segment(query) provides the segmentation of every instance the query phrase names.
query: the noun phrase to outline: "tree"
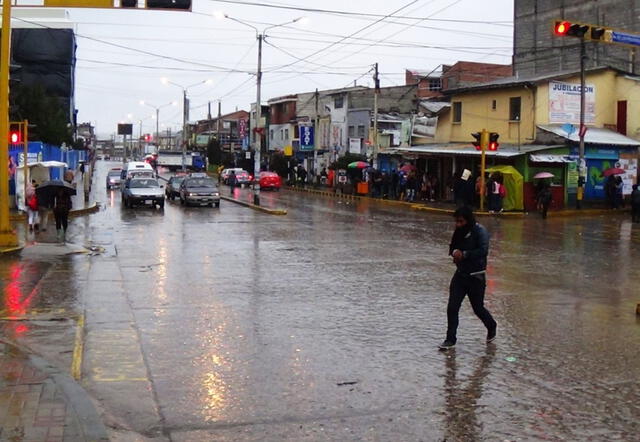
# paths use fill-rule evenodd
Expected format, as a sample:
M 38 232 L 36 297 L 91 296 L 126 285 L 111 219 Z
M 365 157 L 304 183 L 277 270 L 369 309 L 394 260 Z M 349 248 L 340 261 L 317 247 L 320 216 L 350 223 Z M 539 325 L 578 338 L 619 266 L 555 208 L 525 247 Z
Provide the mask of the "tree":
M 30 139 L 35 139 L 48 144 L 59 146 L 63 143 L 72 145 L 72 133 L 68 116 L 66 115 L 57 98 L 48 96 L 41 85 L 27 86 L 19 85 L 13 87 L 12 99 L 13 103 L 11 115 L 11 121 L 17 121 L 28 120 L 33 127 L 30 131 Z
M 275 153 L 271 156 L 269 168 L 272 171 L 276 172 L 279 176 L 283 177 L 287 177 L 289 172 L 289 159 L 281 153 Z

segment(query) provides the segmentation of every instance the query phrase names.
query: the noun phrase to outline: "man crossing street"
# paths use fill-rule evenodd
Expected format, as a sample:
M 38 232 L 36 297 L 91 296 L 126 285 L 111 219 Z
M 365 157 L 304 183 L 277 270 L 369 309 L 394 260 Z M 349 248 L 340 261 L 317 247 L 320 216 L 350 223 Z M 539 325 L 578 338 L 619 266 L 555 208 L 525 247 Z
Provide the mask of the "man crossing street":
M 489 245 L 489 234 L 485 227 L 476 222 L 472 209 L 467 206 L 461 206 L 454 214 L 456 228 L 454 232 L 450 246 L 450 253 L 457 268 L 450 285 L 450 292 L 447 310 L 448 325 L 446 339 L 438 348 L 445 350 L 452 349 L 456 345 L 460 306 L 466 295 L 468 296 L 474 312 L 482 321 L 487 329 L 487 343 L 495 339 L 497 326 L 496 322 L 484 305 L 484 297 L 486 285 L 486 270 Z

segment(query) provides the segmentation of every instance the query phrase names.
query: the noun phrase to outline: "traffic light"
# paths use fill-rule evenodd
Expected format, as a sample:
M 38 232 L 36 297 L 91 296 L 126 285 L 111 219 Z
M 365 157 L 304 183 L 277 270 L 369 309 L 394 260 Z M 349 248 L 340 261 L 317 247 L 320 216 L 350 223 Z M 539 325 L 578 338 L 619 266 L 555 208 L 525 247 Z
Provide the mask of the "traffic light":
M 499 147 L 499 141 L 498 143 L 499 135 L 500 134 L 493 132 L 492 131 L 489 135 L 489 141 L 488 150 L 493 151 L 497 151 Z
M 190 11 L 192 2 L 191 0 L 146 0 L 146 2 L 143 0 L 120 0 L 120 8 L 140 8 L 144 7 L 147 9 L 157 9 L 164 10 L 162 9 L 181 10 Z
M 146 0 L 146 9 L 168 9 L 187 10 L 191 10 L 191 0 Z
M 150 134 L 145 134 L 143 137 L 144 141 L 146 142 L 150 142 L 152 139 L 152 135 Z
M 18 144 L 22 143 L 22 134 L 21 130 L 12 128 L 9 133 L 9 143 L 12 144 Z
M 556 20 L 554 26 L 554 33 L 559 36 L 568 36 L 580 38 L 584 38 L 587 34 L 590 29 L 589 25 L 578 23 L 573 23 L 568 21 L 564 21 Z
M 472 143 L 475 148 L 479 151 L 482 150 L 481 139 L 481 133 L 479 132 L 475 133 L 470 134 L 475 138 L 475 141 Z
M 587 40 L 602 41 L 610 42 L 611 40 L 612 29 L 611 28 L 595 25 L 581 23 L 577 23 L 561 20 L 554 20 L 554 34 L 558 36 L 570 37 L 574 37 Z

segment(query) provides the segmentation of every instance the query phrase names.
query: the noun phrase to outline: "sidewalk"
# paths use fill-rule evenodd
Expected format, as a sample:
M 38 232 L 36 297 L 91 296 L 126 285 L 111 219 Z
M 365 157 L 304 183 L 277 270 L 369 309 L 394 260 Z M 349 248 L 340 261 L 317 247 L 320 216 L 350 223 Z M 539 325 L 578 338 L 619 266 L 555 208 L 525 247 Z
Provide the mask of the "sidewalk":
M 0 341 L 0 440 L 61 442 L 80 441 L 108 441 L 108 435 L 91 401 L 85 391 L 74 381 L 38 357 L 26 353 L 11 344 Z
M 376 198 L 364 195 L 337 194 L 333 188 L 312 188 L 288 187 L 282 188 L 291 191 L 314 194 L 327 197 L 363 201 L 368 201 L 391 205 L 402 206 L 412 210 L 443 214 L 453 214 L 456 208 L 453 203 L 439 202 L 405 202 L 405 201 Z M 580 210 L 574 209 L 566 209 L 548 212 L 548 217 L 552 218 L 559 217 L 586 216 L 617 215 L 630 213 L 630 209 L 625 209 L 614 211 L 607 208 L 596 208 L 586 207 Z M 513 218 L 536 217 L 540 217 L 539 212 L 510 212 L 494 213 L 475 211 L 476 215 L 481 216 L 495 216 Z

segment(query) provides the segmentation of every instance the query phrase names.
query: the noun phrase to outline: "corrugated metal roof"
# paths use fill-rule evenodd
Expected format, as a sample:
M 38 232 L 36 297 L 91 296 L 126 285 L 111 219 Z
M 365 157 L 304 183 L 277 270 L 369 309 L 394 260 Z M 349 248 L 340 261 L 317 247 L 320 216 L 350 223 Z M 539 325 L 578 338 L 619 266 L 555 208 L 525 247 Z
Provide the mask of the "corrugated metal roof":
M 421 154 L 444 155 L 453 155 L 480 156 L 481 152 L 476 150 L 474 146 L 467 144 L 430 144 L 426 145 L 422 145 L 406 147 L 399 147 L 395 149 L 400 153 Z M 561 147 L 557 145 L 552 146 L 546 145 L 524 145 L 520 146 L 512 145 L 501 145 L 498 151 L 487 151 L 486 155 L 492 157 L 513 157 L 533 152 L 541 151 Z
M 626 136 L 610 130 L 601 128 L 593 128 L 589 127 L 585 135 L 585 143 L 592 144 L 618 146 L 630 146 L 628 147 L 640 146 L 640 141 L 630 138 Z M 573 142 L 580 142 L 579 135 L 577 130 L 570 134 L 570 135 L 564 130 L 562 125 L 538 125 L 538 128 L 557 135 Z

